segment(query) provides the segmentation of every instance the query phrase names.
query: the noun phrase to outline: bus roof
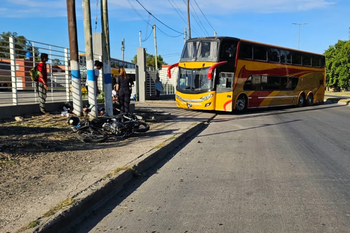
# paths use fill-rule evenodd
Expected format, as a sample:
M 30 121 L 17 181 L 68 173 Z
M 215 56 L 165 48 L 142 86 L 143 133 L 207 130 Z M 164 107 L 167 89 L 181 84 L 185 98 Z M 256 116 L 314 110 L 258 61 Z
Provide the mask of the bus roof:
M 235 37 L 224 36 L 221 36 L 217 37 L 202 37 L 192 38 L 187 41 L 205 40 L 218 40 L 232 39 L 240 41 L 243 41 L 248 43 L 257 44 L 265 46 L 273 47 L 283 49 L 291 50 L 293 51 L 305 53 L 317 55 L 324 56 L 324 54 L 314 53 L 312 52 L 295 49 L 290 48 L 286 47 L 284 47 L 276 45 L 269 44 L 253 41 L 248 40 L 244 39 L 237 38 Z

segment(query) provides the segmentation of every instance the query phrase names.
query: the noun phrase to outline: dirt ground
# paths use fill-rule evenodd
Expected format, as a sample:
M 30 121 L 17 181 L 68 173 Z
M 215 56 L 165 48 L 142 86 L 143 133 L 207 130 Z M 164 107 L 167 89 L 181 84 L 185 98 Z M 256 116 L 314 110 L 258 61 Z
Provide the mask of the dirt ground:
M 108 147 L 109 142 L 102 143 L 104 145 L 83 143 L 78 140 L 67 124 L 67 117 L 63 117 L 58 114 L 42 115 L 24 116 L 23 121 L 15 121 L 14 119 L 4 120 L 0 120 L 0 228 L 0 232 L 16 232 L 12 229 L 19 229 L 19 226 L 26 222 L 34 220 L 36 218 L 23 218 L 24 215 L 28 215 L 28 208 L 34 208 L 38 205 L 44 206 L 51 201 L 47 199 L 54 194 L 55 190 L 71 188 L 65 178 L 78 173 L 85 173 L 92 169 L 94 165 L 94 161 L 98 161 L 102 156 L 99 152 L 99 148 L 104 147 Z M 67 197 L 59 197 L 62 201 Z M 149 123 L 151 126 L 157 123 Z M 47 205 L 47 210 L 51 207 Z

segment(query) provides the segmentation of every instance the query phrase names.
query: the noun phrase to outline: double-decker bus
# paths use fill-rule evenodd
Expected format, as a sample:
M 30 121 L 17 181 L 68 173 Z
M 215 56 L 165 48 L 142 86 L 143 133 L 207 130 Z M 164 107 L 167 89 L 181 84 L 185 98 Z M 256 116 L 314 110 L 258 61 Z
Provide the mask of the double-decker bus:
M 225 111 L 243 111 L 249 108 L 260 108 L 291 105 L 302 106 L 323 102 L 325 87 L 325 59 L 324 55 L 286 48 L 230 37 L 205 37 L 189 39 L 185 44 L 179 63 L 172 65 L 168 68 L 168 76 L 171 77 L 171 69 L 177 66 L 179 70 L 177 79 L 176 98 L 177 107 L 191 109 Z

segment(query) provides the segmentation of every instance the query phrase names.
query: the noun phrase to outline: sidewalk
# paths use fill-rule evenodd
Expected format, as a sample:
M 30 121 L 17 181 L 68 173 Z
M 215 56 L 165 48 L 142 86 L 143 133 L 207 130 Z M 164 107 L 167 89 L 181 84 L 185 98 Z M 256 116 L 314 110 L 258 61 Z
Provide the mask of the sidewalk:
M 0 213 L 0 232 L 7 232 L 30 232 L 55 232 L 59 227 L 66 226 L 73 220 L 100 201 L 123 188 L 125 184 L 137 174 L 141 174 L 184 141 L 206 127 L 206 123 L 215 116 L 216 113 L 185 110 L 177 108 L 174 101 L 151 101 L 143 103 L 136 103 L 135 109 L 160 112 L 163 114 L 157 114 L 154 123 L 150 123 L 151 129 L 143 135 L 119 141 L 112 139 L 105 143 L 93 145 L 85 144 L 71 150 L 47 153 L 41 158 L 33 161 L 42 163 L 42 167 L 49 166 L 44 172 L 39 168 L 35 176 L 30 173 L 33 187 L 25 187 L 23 192 L 17 189 L 11 193 L 7 192 L 5 198 L 0 197 L 1 208 Z M 25 174 L 25 169 L 31 170 L 31 166 L 23 167 L 13 167 L 14 176 L 20 171 Z M 51 163 L 60 163 L 64 166 L 58 169 L 50 166 Z M 23 179 L 28 179 L 24 174 L 15 178 L 20 184 Z M 0 196 L 7 191 L 2 190 L 0 185 Z M 33 227 L 25 230 L 29 225 Z

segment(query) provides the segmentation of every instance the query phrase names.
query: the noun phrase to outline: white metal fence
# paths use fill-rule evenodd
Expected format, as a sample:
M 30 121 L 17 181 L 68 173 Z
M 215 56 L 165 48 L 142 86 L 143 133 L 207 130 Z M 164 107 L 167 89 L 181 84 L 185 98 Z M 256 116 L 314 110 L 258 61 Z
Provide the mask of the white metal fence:
M 29 72 L 34 66 L 40 62 L 40 56 L 42 52 L 48 54 L 49 60 L 47 63 L 48 79 L 48 84 L 49 88 L 46 101 L 48 102 L 63 102 L 72 101 L 71 84 L 70 68 L 69 64 L 70 60 L 70 54 L 68 48 L 48 44 L 29 40 L 19 37 L 0 35 L 0 106 L 13 105 L 21 105 L 38 103 L 39 99 L 36 90 L 36 84 L 31 80 Z M 79 58 L 82 88 L 85 86 L 86 76 L 85 56 Z M 147 95 L 151 96 L 155 95 L 154 86 L 154 78 L 148 79 L 146 84 L 147 88 Z M 175 90 L 174 86 L 163 82 L 163 90 L 162 95 L 170 95 L 174 94 Z M 98 86 L 101 88 L 103 84 L 102 78 L 99 78 Z M 115 61 L 120 61 L 117 66 L 123 66 L 124 62 L 114 58 Z M 83 99 L 88 98 L 84 94 Z
M 26 40 L 14 37 L 7 37 L 3 35 L 0 38 L 0 106 L 7 105 L 16 105 L 38 103 L 39 100 L 36 91 L 36 83 L 32 82 L 29 72 L 34 66 L 40 62 L 40 53 L 47 53 L 49 57 L 47 64 L 49 90 L 47 94 L 47 102 L 63 102 L 70 101 L 72 98 L 70 87 L 71 82 L 69 69 L 69 49 L 62 47 L 52 45 L 34 41 Z

